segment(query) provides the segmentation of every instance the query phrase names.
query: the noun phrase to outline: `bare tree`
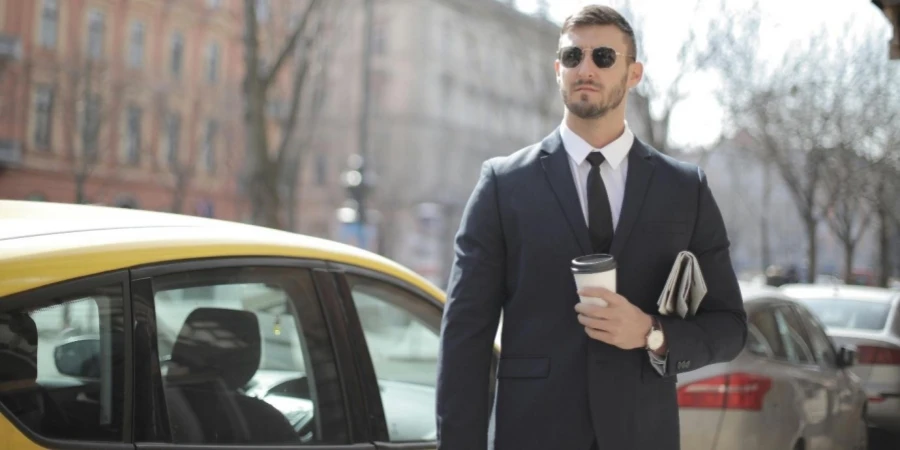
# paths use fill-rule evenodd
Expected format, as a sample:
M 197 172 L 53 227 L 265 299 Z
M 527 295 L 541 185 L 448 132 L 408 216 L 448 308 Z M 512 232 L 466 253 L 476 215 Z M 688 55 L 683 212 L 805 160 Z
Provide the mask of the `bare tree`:
M 75 203 L 84 203 L 88 201 L 86 186 L 94 171 L 101 161 L 102 150 L 110 139 L 103 139 L 102 131 L 108 131 L 107 122 L 111 117 L 111 110 L 114 98 L 122 92 L 122 86 L 110 88 L 105 84 L 103 67 L 88 58 L 83 63 L 70 66 L 61 66 L 55 77 L 56 82 L 54 92 L 58 93 L 62 127 L 62 143 L 71 162 L 71 169 L 75 184 Z
M 900 67 L 880 58 L 882 44 L 879 39 L 871 39 L 862 50 L 860 56 L 871 55 L 867 60 L 865 79 L 857 88 L 863 95 L 861 101 L 863 105 L 853 117 L 857 122 L 854 140 L 862 157 L 871 162 L 871 169 L 863 176 L 868 186 L 866 201 L 870 206 L 876 222 L 876 238 L 879 250 L 879 285 L 886 286 L 893 271 L 890 245 L 892 236 L 900 232 L 900 129 L 896 125 L 900 120 L 900 91 L 895 86 L 896 80 L 900 78 Z
M 670 137 L 671 118 L 676 107 L 689 97 L 689 90 L 687 84 L 689 76 L 698 74 L 705 70 L 709 64 L 712 56 L 704 42 L 699 36 L 697 30 L 705 27 L 692 23 L 680 44 L 673 68 L 662 71 L 656 68 L 654 58 L 659 59 L 656 55 L 650 56 L 647 51 L 646 16 L 635 8 L 631 0 L 624 0 L 619 9 L 632 25 L 636 35 L 636 51 L 638 59 L 645 67 L 643 79 L 630 93 L 629 107 L 646 127 L 639 137 L 661 152 L 670 153 L 674 150 Z M 663 75 L 675 74 L 673 79 L 667 81 Z M 696 13 L 702 2 L 698 1 L 694 8 Z
M 812 280 L 817 273 L 817 227 L 835 203 L 835 190 L 826 187 L 828 162 L 840 151 L 844 150 L 840 127 L 842 118 L 851 104 L 853 88 L 857 73 L 848 61 L 854 60 L 852 51 L 847 44 L 838 44 L 824 32 L 790 44 L 780 60 L 767 59 L 760 51 L 762 17 L 757 4 L 749 10 L 725 15 L 712 26 L 708 39 L 716 44 L 710 53 L 723 85 L 718 97 L 726 108 L 732 127 L 746 131 L 753 139 L 753 144 L 747 150 L 757 155 L 761 161 L 772 165 L 788 189 L 804 225 L 807 236 L 807 279 Z
M 285 135 L 293 134 L 292 150 L 288 152 L 283 169 L 281 183 L 282 194 L 285 201 L 287 219 L 286 228 L 294 231 L 297 226 L 296 220 L 301 198 L 302 174 L 308 150 L 319 136 L 318 131 L 328 93 L 328 85 L 335 47 L 350 22 L 346 17 L 352 10 L 339 0 L 332 0 L 320 10 L 310 35 L 302 47 L 298 47 L 295 51 L 307 53 L 305 57 L 296 57 L 293 69 L 292 89 L 290 110 L 281 122 L 281 132 Z M 298 124 L 297 117 L 304 119 Z
M 873 186 L 869 179 L 873 168 L 868 161 L 856 154 L 853 149 L 839 148 L 830 155 L 826 163 L 824 182 L 826 189 L 833 201 L 825 215 L 826 222 L 842 244 L 844 252 L 844 262 L 842 276 L 845 281 L 849 281 L 852 275 L 854 254 L 859 243 L 872 222 L 871 205 L 869 201 L 871 197 L 870 191 Z
M 853 93 L 844 98 L 836 112 L 838 116 L 836 125 L 841 151 L 834 152 L 826 165 L 828 175 L 825 179 L 828 193 L 833 200 L 827 216 L 829 226 L 844 248 L 844 279 L 849 280 L 852 273 L 854 254 L 858 244 L 870 226 L 878 221 L 881 244 L 881 258 L 882 285 L 887 283 L 886 274 L 890 272 L 887 243 L 890 237 L 888 216 L 892 200 L 896 191 L 891 189 L 890 169 L 900 141 L 900 132 L 895 125 L 900 119 L 900 97 L 893 85 L 900 76 L 900 71 L 880 58 L 882 44 L 878 38 L 870 37 L 862 42 L 852 39 L 845 40 L 849 45 L 841 53 L 847 55 L 854 54 L 866 64 L 847 65 L 845 89 Z
M 290 153 L 297 147 L 291 145 L 301 103 L 304 83 L 310 67 L 310 50 L 317 37 L 315 33 L 323 4 L 322 0 L 306 0 L 299 9 L 296 23 L 270 65 L 262 63 L 256 0 L 244 0 L 244 60 L 246 71 L 243 83 L 244 103 L 244 117 L 247 144 L 248 168 L 247 190 L 251 204 L 253 222 L 268 227 L 281 228 L 285 226 L 282 189 L 285 172 L 284 167 L 296 157 Z M 268 114 L 272 92 L 282 69 L 291 58 L 295 61 L 292 86 L 289 96 L 290 107 L 281 125 L 280 139 L 276 147 L 270 146 Z

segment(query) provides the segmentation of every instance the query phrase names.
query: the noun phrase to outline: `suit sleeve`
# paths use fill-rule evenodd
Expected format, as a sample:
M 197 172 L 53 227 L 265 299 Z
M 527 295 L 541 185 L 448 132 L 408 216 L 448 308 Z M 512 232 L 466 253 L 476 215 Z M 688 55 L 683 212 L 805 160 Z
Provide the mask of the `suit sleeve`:
M 505 248 L 499 212 L 496 175 L 488 160 L 483 164 L 480 178 L 465 208 L 455 240 L 455 258 L 451 270 L 441 329 L 436 404 L 438 441 L 440 450 L 483 450 L 487 448 L 489 417 L 489 375 L 493 351 L 493 346 L 505 293 Z
M 685 319 L 672 316 L 659 316 L 668 347 L 668 361 L 665 374 L 670 375 L 693 370 L 710 364 L 729 361 L 736 357 L 743 348 L 747 338 L 747 318 L 737 278 L 733 268 L 729 252 L 729 242 L 721 213 L 714 199 L 703 170 L 697 170 L 700 179 L 698 208 L 694 231 L 688 250 L 697 256 L 708 290 L 696 314 Z

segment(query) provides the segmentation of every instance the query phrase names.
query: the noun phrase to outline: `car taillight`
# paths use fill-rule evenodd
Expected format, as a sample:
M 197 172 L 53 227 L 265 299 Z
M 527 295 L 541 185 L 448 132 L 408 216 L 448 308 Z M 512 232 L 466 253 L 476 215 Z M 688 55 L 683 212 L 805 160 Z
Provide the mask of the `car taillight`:
M 683 386 L 678 389 L 678 403 L 680 407 L 695 408 L 711 408 L 753 410 L 761 410 L 765 395 L 770 390 L 772 382 L 770 378 L 759 375 L 743 373 L 733 373 L 700 380 Z
M 875 346 L 859 346 L 857 350 L 857 364 L 878 365 L 900 365 L 900 349 Z

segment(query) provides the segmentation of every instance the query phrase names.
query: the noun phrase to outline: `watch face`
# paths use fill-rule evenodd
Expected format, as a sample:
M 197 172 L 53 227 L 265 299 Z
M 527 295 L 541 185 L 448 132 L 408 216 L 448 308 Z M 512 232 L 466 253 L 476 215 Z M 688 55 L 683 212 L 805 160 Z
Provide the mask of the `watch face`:
M 654 330 L 649 334 L 648 339 L 648 347 L 652 350 L 656 350 L 660 348 L 663 342 L 663 333 L 657 330 Z

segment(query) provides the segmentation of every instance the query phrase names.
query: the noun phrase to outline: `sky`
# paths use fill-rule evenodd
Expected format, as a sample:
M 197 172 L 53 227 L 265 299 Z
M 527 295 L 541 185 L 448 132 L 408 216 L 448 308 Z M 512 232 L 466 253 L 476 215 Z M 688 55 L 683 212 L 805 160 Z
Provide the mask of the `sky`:
M 885 45 L 884 57 L 887 58 L 887 44 L 891 34 L 890 28 L 883 14 L 868 0 L 757 0 L 769 26 L 763 30 L 770 47 L 760 50 L 775 57 L 793 39 L 802 39 L 824 26 L 832 36 L 844 36 L 848 29 L 847 20 L 853 17 L 855 32 L 883 34 Z M 647 61 L 645 71 L 649 72 L 664 85 L 673 77 L 677 67 L 675 56 L 691 25 L 702 26 L 719 11 L 720 0 L 630 0 L 636 14 L 645 19 L 644 27 Z M 686 80 L 690 95 L 673 112 L 670 137 L 676 146 L 708 146 L 722 134 L 723 115 L 710 86 L 714 85 L 708 76 L 698 75 Z M 621 7 L 626 0 L 593 1 L 589 0 L 550 0 L 550 18 L 558 23 L 581 6 L 594 3 Z M 524 12 L 534 12 L 538 0 L 516 0 L 517 7 Z M 749 5 L 752 0 L 728 0 L 729 7 Z

